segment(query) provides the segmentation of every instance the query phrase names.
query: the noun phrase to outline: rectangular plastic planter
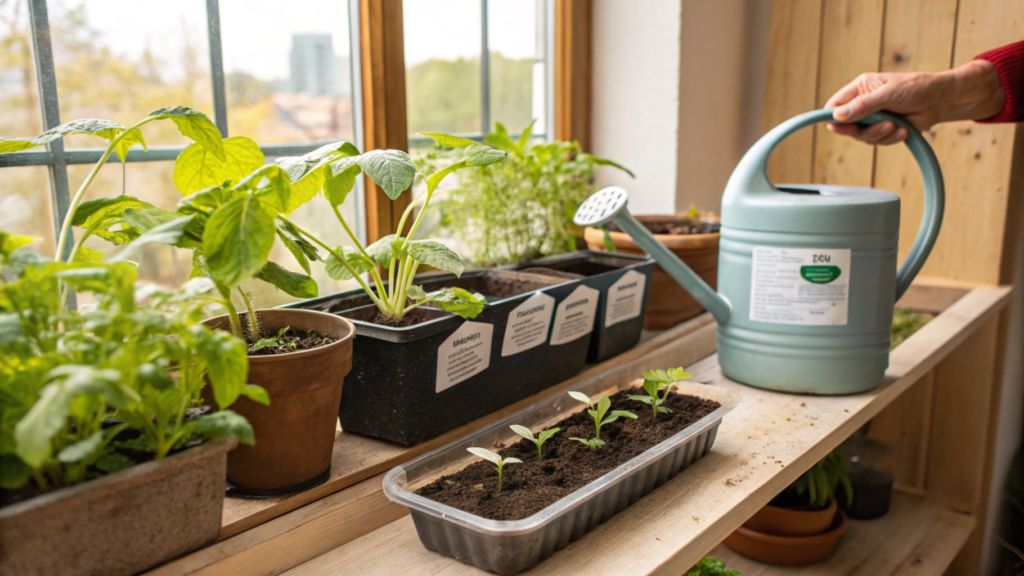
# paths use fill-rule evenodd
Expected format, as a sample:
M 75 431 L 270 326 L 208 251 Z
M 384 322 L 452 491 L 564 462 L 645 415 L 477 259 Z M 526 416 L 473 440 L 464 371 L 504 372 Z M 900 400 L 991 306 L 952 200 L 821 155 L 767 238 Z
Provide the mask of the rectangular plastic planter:
M 459 287 L 488 296 L 489 305 L 474 319 L 468 320 L 433 309 L 436 318 L 406 328 L 393 328 L 369 322 L 376 310 L 362 291 L 350 291 L 288 305 L 338 314 L 352 320 L 358 330 L 353 349 L 353 368 L 345 381 L 339 413 L 342 429 L 411 446 L 430 439 L 456 427 L 574 376 L 584 367 L 593 323 L 593 310 L 585 328 L 570 333 L 571 339 L 553 340 L 561 304 L 571 297 L 581 282 L 505 270 L 477 270 L 464 273 L 461 278 L 445 273 L 418 275 L 415 282 L 428 292 L 445 287 Z M 487 294 L 496 282 L 517 282 L 518 294 L 497 298 Z M 539 317 L 548 321 L 531 321 Z
M 581 283 L 600 292 L 597 320 L 588 351 L 587 362 L 596 363 L 617 355 L 633 347 L 639 341 L 644 323 L 653 272 L 655 264 L 649 257 L 621 254 L 615 254 L 585 250 L 545 258 L 512 268 L 522 270 L 539 267 L 583 276 Z M 643 286 L 638 285 L 641 278 Z
M 459 440 L 389 471 L 383 482 L 383 489 L 388 498 L 410 509 L 421 542 L 427 548 L 485 570 L 505 575 L 516 574 L 530 568 L 634 503 L 710 451 L 723 416 L 739 404 L 740 398 L 735 392 L 714 386 L 683 383 L 679 392 L 718 401 L 721 407 L 668 439 L 528 518 L 514 521 L 497 521 L 483 518 L 414 494 L 416 490 L 444 475 L 454 473 L 475 460 L 465 449 L 472 446 L 491 447 L 494 442 L 510 443 L 520 439 L 508 427 L 515 423 L 535 430 L 548 427 L 569 414 L 580 411 L 580 404 L 566 394 L 561 394 L 501 420 Z M 639 380 L 610 389 L 603 378 L 594 378 L 573 388 L 595 399 L 640 384 Z

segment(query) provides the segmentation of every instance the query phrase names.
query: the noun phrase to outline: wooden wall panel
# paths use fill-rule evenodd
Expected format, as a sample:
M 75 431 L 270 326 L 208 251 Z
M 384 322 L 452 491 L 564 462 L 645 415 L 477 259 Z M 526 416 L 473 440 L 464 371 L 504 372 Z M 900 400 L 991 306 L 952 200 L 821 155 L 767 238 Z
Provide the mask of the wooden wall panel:
M 868 435 L 891 445 L 894 450 L 892 461 L 894 467 L 893 474 L 897 487 L 906 491 L 920 494 L 924 493 L 927 468 L 928 447 L 934 387 L 934 372 L 930 372 L 916 383 L 911 388 L 872 419 L 868 427 Z
M 861 73 L 877 71 L 879 67 L 885 0 L 825 0 L 822 22 L 821 60 L 816 108 L 823 107 L 829 97 Z M 815 147 L 813 159 L 813 182 L 858 186 L 871 186 L 874 156 L 872 147 L 831 133 L 825 124 L 817 124 L 815 128 Z
M 763 127 L 765 132 L 791 117 L 816 108 L 822 7 L 823 0 L 773 0 L 769 36 Z M 812 181 L 812 165 L 814 142 L 814 129 L 809 127 L 789 137 L 776 150 L 769 162 L 768 172 L 772 180 L 779 183 L 808 183 Z

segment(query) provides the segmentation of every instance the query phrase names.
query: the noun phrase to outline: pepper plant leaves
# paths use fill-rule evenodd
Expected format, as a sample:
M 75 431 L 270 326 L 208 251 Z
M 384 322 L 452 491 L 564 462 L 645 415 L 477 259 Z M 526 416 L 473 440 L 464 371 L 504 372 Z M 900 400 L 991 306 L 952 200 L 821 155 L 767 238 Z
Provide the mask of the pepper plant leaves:
M 478 143 L 474 141 L 466 138 L 443 133 L 421 133 L 422 135 L 427 136 L 435 140 L 439 146 L 453 148 L 468 147 Z
M 393 244 L 396 240 L 396 234 L 390 234 L 381 238 L 367 247 L 367 251 L 371 257 L 375 261 L 383 266 L 389 266 L 394 256 Z
M 223 140 L 225 159 L 219 158 L 203 146 L 197 143 L 191 144 L 180 153 L 174 165 L 173 180 L 178 190 L 185 196 L 220 184 L 227 180 L 237 182 L 264 164 L 265 160 L 264 154 L 255 141 L 247 137 L 235 136 Z
M 220 131 L 204 113 L 186 106 L 175 106 L 156 109 L 148 114 L 147 118 L 162 119 L 171 119 L 182 134 L 210 151 L 214 156 L 222 161 L 227 160 Z
M 116 245 L 125 245 L 138 237 L 140 233 L 123 222 L 124 213 L 127 209 L 143 207 L 148 204 L 131 196 L 123 195 L 109 198 L 100 198 L 83 202 L 75 212 L 72 222 L 73 226 L 80 227 Z M 122 224 L 121 229 L 115 230 L 110 228 L 118 224 Z
M 292 185 L 292 191 L 300 205 L 310 200 L 324 187 L 327 174 L 326 166 L 339 158 L 359 156 L 359 150 L 352 144 L 346 141 L 340 141 L 328 144 L 300 157 L 293 157 L 279 158 L 276 163 L 287 173 Z
M 303 298 L 312 298 L 318 296 L 318 287 L 316 281 L 309 276 L 292 272 L 273 262 L 267 262 L 257 274 L 256 278 L 273 285 L 277 288 L 292 296 Z
M 36 239 L 32 237 L 14 235 L 1 231 L 0 232 L 0 256 L 7 259 L 14 251 L 23 246 L 34 242 Z
M 131 207 L 124 210 L 123 217 L 124 223 L 130 227 L 143 233 L 149 232 L 158 227 L 185 216 L 192 218 L 187 223 L 181 235 L 171 244 L 183 248 L 191 249 L 201 247 L 204 228 L 203 219 L 195 218 L 196 215 L 184 215 L 178 212 L 170 211 L 144 202 L 140 207 Z
M 393 200 L 411 186 L 418 169 L 408 154 L 402 151 L 389 149 L 370 151 L 358 157 L 357 162 L 364 172 Z
M 278 235 L 284 245 L 292 254 L 306 273 L 310 276 L 311 270 L 309 260 L 321 261 L 321 258 L 315 246 L 305 239 L 291 223 L 276 218 L 275 223 L 277 227 Z
M 75 252 L 74 262 L 94 263 L 102 261 L 104 253 L 93 249 L 83 245 L 79 247 L 76 253 Z
M 275 236 L 274 215 L 264 207 L 262 203 L 250 196 L 244 196 L 229 202 L 215 211 L 209 218 L 203 238 L 203 251 L 210 274 L 217 281 L 231 288 L 252 277 L 267 263 Z
M 339 256 L 343 257 L 349 268 L 346 268 L 344 264 L 336 257 L 334 253 L 330 254 L 326 260 L 326 272 L 332 279 L 339 280 L 345 280 L 353 278 L 350 268 L 357 274 L 361 274 L 367 272 L 372 269 L 375 265 L 373 261 L 367 258 L 358 249 L 348 246 L 339 246 L 334 250 Z
M 111 263 L 123 262 L 135 254 L 142 245 L 154 242 L 172 245 L 177 245 L 186 234 L 186 228 L 195 217 L 190 215 L 177 217 L 172 220 L 156 226 L 134 239 L 121 251 L 106 260 Z
M 460 256 L 446 246 L 436 241 L 424 240 L 426 241 L 417 241 L 407 242 L 408 254 L 416 261 L 460 276 L 465 269 L 465 264 Z
M 342 205 L 354 186 L 357 178 L 361 171 L 360 166 L 356 163 L 354 158 L 347 158 L 330 164 L 330 170 L 325 170 L 324 195 L 333 207 Z
M 444 288 L 437 296 L 432 297 L 431 302 L 443 310 L 450 313 L 455 314 L 463 318 L 471 319 L 477 317 L 487 303 L 486 299 L 480 293 L 470 293 L 462 288 Z
M 28 149 L 45 144 L 64 137 L 76 134 L 92 135 L 103 138 L 111 142 L 117 138 L 126 128 L 120 124 L 109 120 L 95 119 L 79 119 L 61 125 L 49 130 L 34 138 L 0 138 L 0 153 L 15 152 Z M 147 147 L 140 130 L 134 129 L 123 138 L 114 149 L 118 156 L 123 161 L 128 149 L 135 143 Z

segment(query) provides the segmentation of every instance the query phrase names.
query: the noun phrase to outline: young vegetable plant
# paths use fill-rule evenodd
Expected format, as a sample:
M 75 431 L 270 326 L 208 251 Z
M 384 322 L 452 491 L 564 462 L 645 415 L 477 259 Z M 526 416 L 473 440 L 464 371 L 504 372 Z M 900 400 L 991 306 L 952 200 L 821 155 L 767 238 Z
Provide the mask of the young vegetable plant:
M 561 429 L 557 427 L 542 431 L 535 437 L 530 429 L 520 425 L 512 425 L 510 427 L 515 433 L 532 442 L 536 445 L 538 452 L 538 460 L 542 460 L 542 444 Z
M 658 413 L 672 413 L 671 409 L 663 405 L 678 380 L 692 377 L 683 367 L 666 370 L 655 370 L 644 372 L 643 388 L 647 395 L 628 395 L 629 398 L 652 406 L 653 418 L 657 418 Z
M 266 338 L 262 338 L 253 345 L 249 347 L 249 352 L 255 352 L 267 348 L 283 348 L 287 350 L 294 351 L 298 348 L 294 342 L 289 342 L 285 337 L 285 335 L 291 327 L 287 326 L 280 329 L 276 336 Z
M 852 503 L 853 495 L 853 490 L 849 476 L 850 470 L 850 464 L 847 458 L 839 451 L 833 451 L 824 458 L 818 462 L 796 480 L 791 487 L 798 494 L 802 496 L 806 494 L 810 505 L 817 508 L 824 508 L 834 496 L 837 488 L 842 485 L 847 496 L 848 505 Z
M 576 391 L 571 391 L 567 393 L 576 400 L 586 404 L 590 408 L 586 411 L 594 419 L 595 425 L 595 437 L 591 439 L 571 438 L 584 444 L 593 449 L 603 447 L 605 443 L 600 438 L 600 430 L 603 425 L 610 423 L 621 417 L 636 419 L 637 417 L 634 413 L 627 411 L 617 410 L 607 413 L 611 406 L 610 398 L 606 396 L 601 398 L 596 406 L 592 403 L 587 395 Z
M 522 461 L 513 457 L 502 458 L 499 454 L 488 449 L 476 447 L 471 447 L 466 449 L 471 453 L 495 464 L 497 468 L 498 478 L 498 492 L 501 492 L 503 468 L 506 464 L 517 463 L 522 463 Z

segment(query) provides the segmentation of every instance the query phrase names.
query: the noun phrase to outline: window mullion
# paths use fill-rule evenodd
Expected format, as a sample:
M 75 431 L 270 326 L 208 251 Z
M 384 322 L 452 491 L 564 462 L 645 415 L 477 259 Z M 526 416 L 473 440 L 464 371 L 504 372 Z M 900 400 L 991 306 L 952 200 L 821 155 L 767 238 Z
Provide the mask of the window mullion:
M 226 102 L 226 94 L 221 32 L 219 13 L 219 0 L 206 0 L 207 12 L 208 36 L 212 90 L 212 96 L 214 108 L 214 121 L 224 138 L 228 138 L 228 124 Z
M 481 4 L 481 44 L 480 77 L 481 134 L 487 135 L 490 130 L 490 107 L 490 81 L 489 58 L 488 23 L 488 0 L 480 0 Z

